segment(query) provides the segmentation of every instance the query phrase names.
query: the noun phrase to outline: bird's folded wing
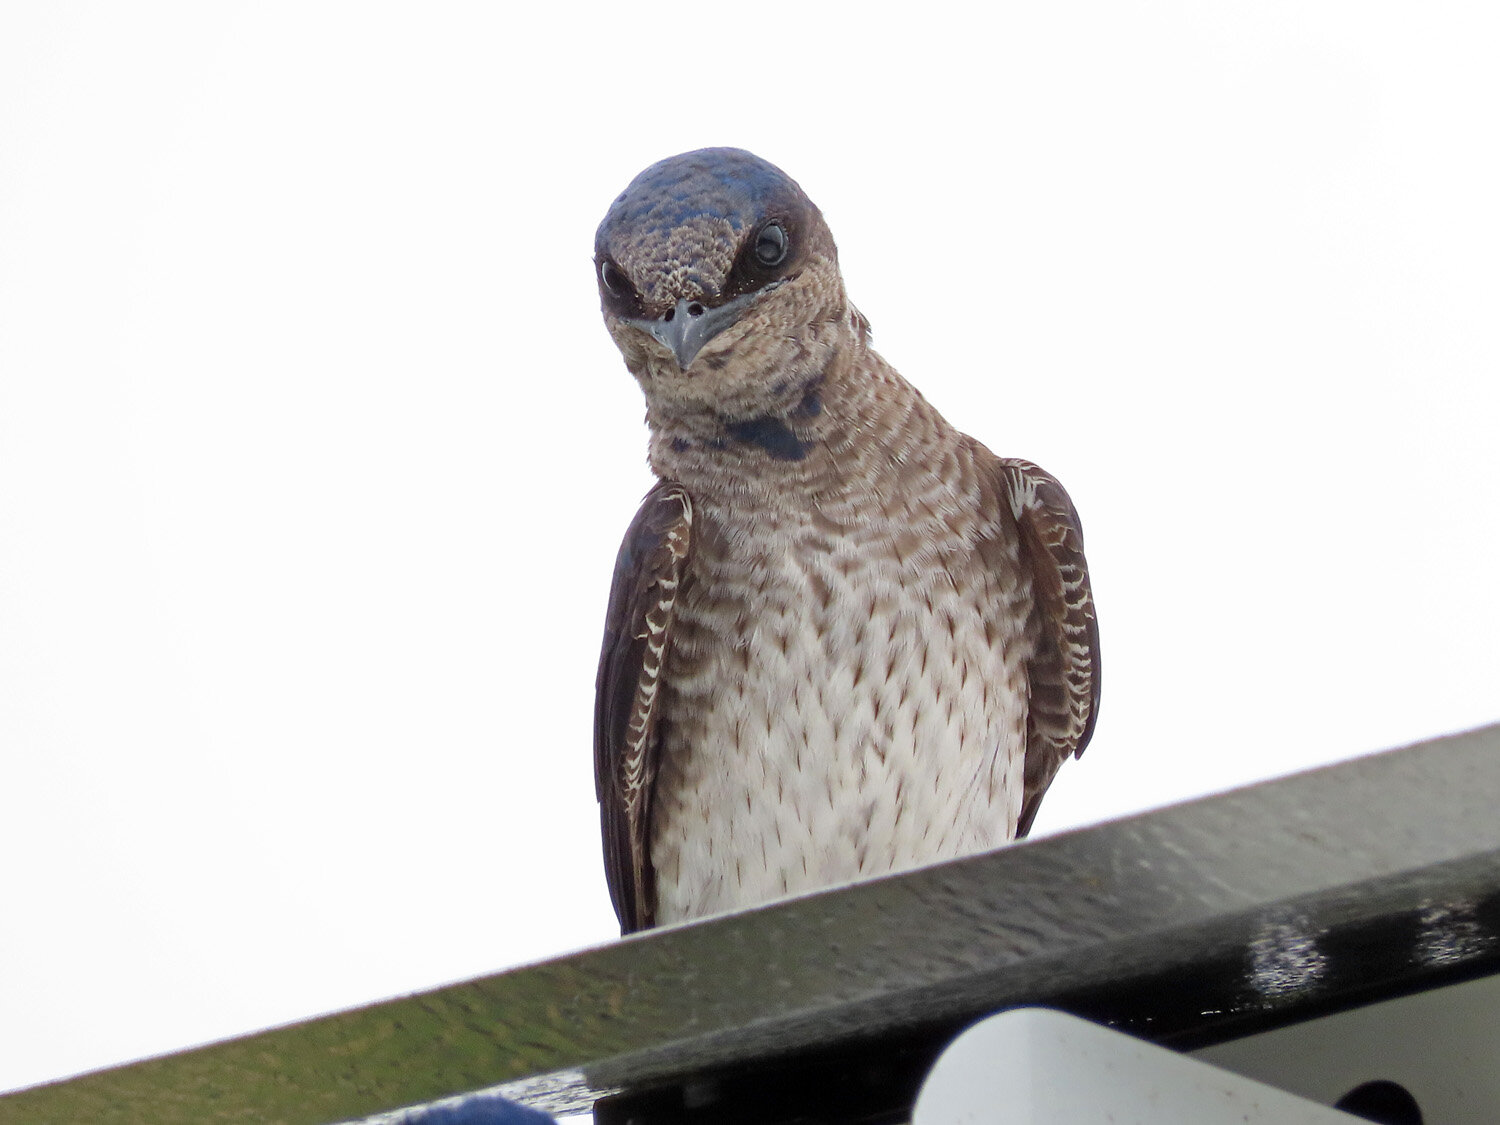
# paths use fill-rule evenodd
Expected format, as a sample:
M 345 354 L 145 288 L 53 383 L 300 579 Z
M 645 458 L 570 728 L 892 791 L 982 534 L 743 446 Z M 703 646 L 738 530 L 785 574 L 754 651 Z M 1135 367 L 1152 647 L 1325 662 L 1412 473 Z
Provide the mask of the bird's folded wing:
M 600 803 L 606 871 L 611 896 L 624 934 L 648 927 L 654 923 L 654 878 L 649 855 L 649 813 L 657 763 L 660 690 L 669 645 L 675 604 L 687 567 L 691 543 L 692 501 L 685 489 L 672 482 L 661 482 L 648 493 L 627 532 L 616 560 L 596 688 L 595 743 L 596 791 Z
M 1082 529 L 1072 502 L 1058 481 L 1035 465 L 1017 458 L 1000 460 L 1003 481 L 1019 531 L 1023 565 L 1029 567 L 1034 594 L 1034 621 L 1038 647 L 1028 666 L 1030 691 L 1024 771 L 1024 798 L 1017 836 L 1027 834 L 1047 787 L 1066 758 L 1081 755 L 1092 734 L 1098 711 L 1100 684 L 1098 626 L 1084 553 Z

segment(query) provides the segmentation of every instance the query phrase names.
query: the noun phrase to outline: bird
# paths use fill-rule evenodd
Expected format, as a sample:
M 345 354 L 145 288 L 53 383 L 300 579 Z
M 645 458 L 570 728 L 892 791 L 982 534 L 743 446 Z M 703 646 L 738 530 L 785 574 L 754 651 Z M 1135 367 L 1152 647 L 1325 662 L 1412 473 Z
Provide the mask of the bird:
M 595 235 L 595 266 L 604 324 L 645 396 L 649 464 L 657 479 L 625 533 L 614 568 L 596 686 L 595 767 L 607 880 L 622 934 L 735 910 L 1002 846 L 1028 832 L 1054 774 L 1089 744 L 1099 708 L 1099 633 L 1078 515 L 1062 485 L 1031 462 L 999 457 L 952 425 L 872 348 L 870 324 L 848 299 L 832 235 L 819 209 L 783 170 L 743 149 L 708 147 L 650 165 L 612 202 Z

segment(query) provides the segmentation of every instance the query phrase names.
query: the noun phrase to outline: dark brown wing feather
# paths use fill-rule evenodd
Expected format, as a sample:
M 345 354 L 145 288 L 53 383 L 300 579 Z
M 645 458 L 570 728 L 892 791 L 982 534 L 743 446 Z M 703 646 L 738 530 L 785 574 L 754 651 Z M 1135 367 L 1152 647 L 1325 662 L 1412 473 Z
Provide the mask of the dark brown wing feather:
M 595 744 L 596 792 L 600 805 L 606 876 L 623 935 L 653 926 L 655 905 L 654 875 L 649 858 L 649 821 L 659 742 L 658 723 L 661 678 L 669 648 L 675 601 L 686 571 L 691 543 L 692 501 L 685 489 L 672 482 L 661 482 L 647 494 L 625 537 L 616 560 L 596 687 Z
M 1099 633 L 1084 553 L 1082 531 L 1075 508 L 1060 483 L 1035 465 L 1022 460 L 1001 460 L 1003 478 L 1018 527 L 1023 564 L 1029 567 L 1032 578 L 1037 649 L 1028 666 L 1030 689 L 1024 769 L 1024 797 L 1017 837 L 1028 833 L 1046 790 L 1066 758 L 1083 754 L 1094 730 L 1100 697 Z

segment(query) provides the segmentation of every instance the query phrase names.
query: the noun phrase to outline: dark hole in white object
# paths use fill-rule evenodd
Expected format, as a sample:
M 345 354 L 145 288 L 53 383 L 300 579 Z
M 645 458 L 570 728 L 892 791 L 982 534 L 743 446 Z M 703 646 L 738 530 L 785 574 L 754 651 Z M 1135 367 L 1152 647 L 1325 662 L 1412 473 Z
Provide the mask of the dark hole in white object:
M 1334 1104 L 1334 1108 L 1382 1125 L 1424 1125 L 1424 1119 L 1417 1101 L 1404 1086 L 1390 1080 L 1375 1080 L 1360 1084 L 1349 1091 Z

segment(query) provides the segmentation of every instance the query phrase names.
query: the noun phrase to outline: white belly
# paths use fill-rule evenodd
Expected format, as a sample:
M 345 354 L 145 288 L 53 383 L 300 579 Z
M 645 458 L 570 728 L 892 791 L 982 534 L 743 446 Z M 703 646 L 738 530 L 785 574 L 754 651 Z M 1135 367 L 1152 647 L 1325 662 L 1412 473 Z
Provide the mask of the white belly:
M 763 544 L 754 554 L 725 545 L 701 561 L 702 580 L 682 594 L 669 666 L 665 740 L 652 817 L 659 923 L 696 917 L 999 846 L 1013 838 L 1021 804 L 1028 648 L 1018 616 L 1017 568 L 986 565 L 962 542 L 897 560 L 877 533 L 831 541 L 804 527 L 779 535 L 739 539 Z

